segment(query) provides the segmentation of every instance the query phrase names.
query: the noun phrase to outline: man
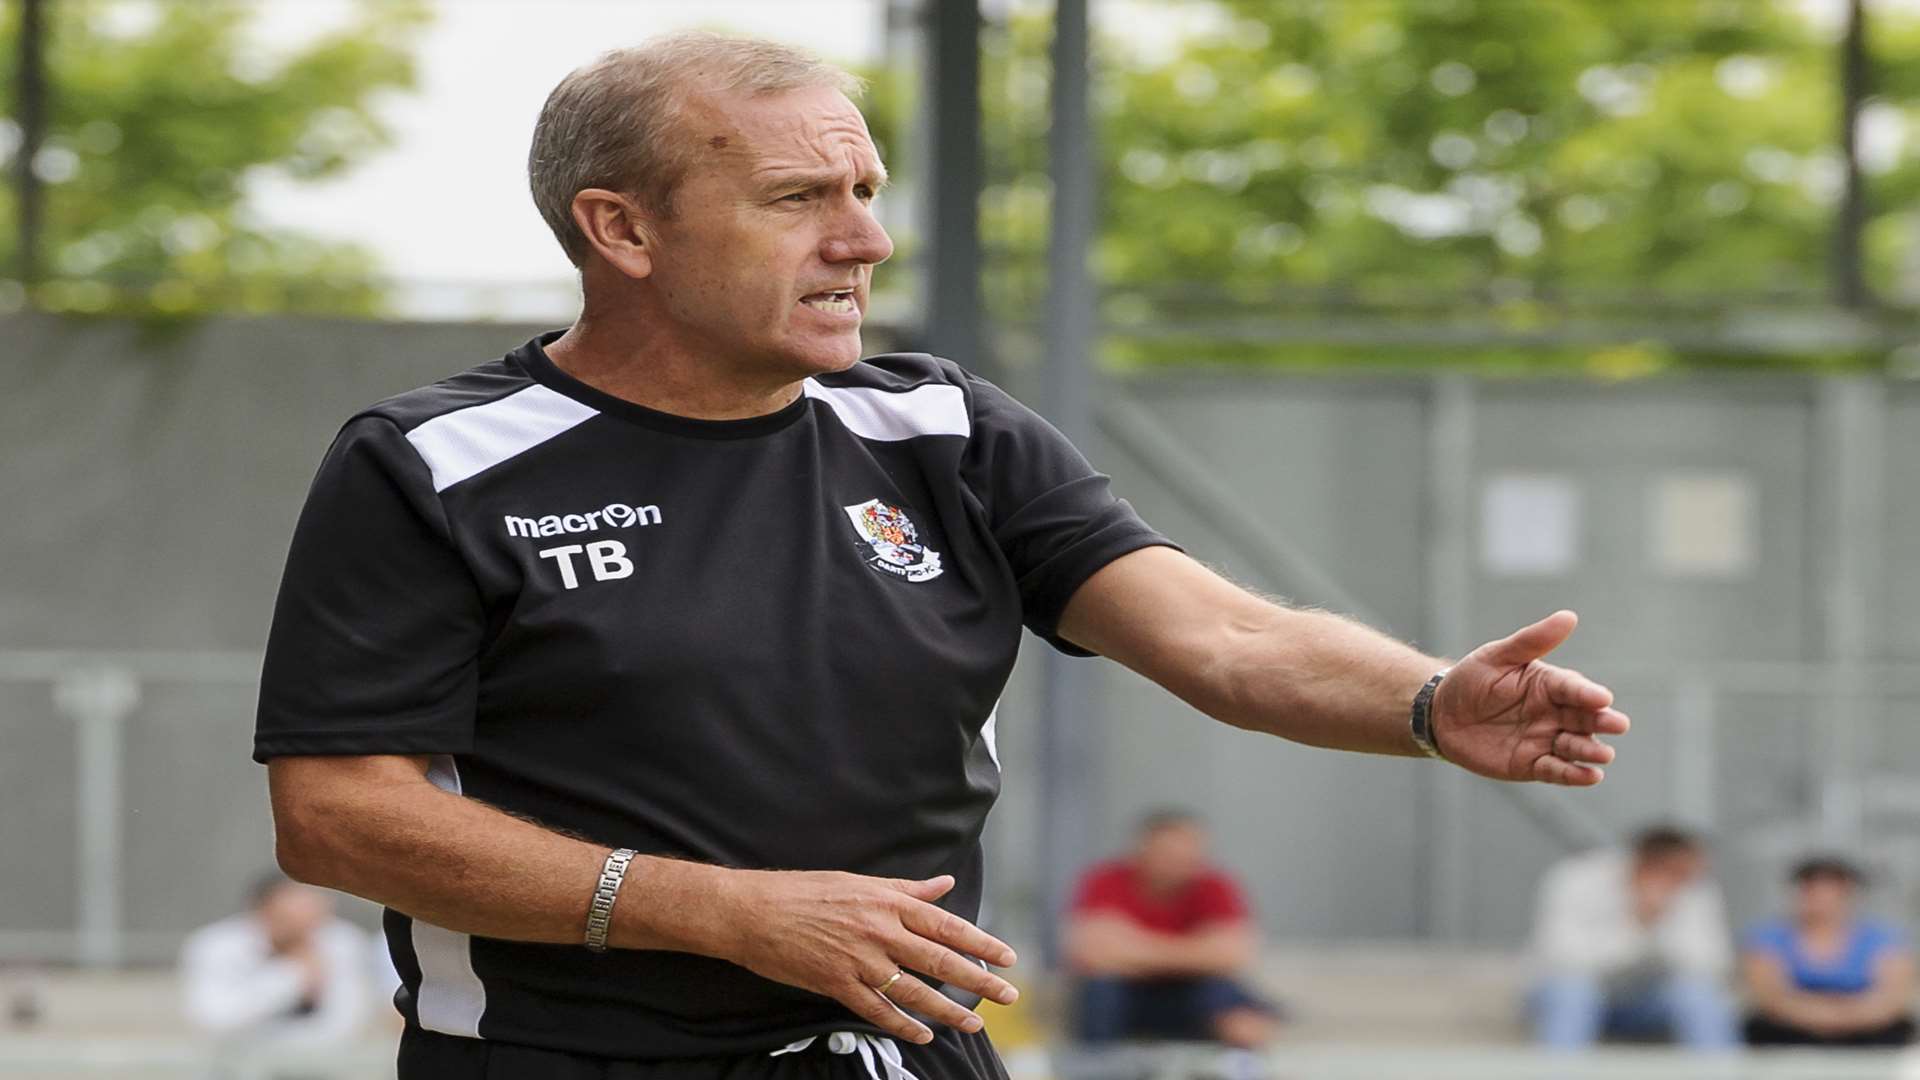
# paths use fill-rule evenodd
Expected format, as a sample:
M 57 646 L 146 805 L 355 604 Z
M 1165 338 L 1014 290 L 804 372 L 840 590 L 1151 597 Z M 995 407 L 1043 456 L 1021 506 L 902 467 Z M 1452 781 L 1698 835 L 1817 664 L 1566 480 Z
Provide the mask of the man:
M 1662 826 L 1641 831 L 1629 851 L 1603 849 L 1566 860 L 1549 871 L 1541 885 L 1534 943 L 1541 980 L 1534 1001 L 1536 1033 L 1541 1044 L 1558 1050 L 1586 1047 L 1603 1035 L 1666 1037 L 1695 1050 L 1721 1050 L 1735 1045 L 1734 1010 L 1723 983 L 1733 962 L 1723 901 L 1707 870 L 1706 854 L 1699 840 L 1683 830 Z
M 1078 990 L 1078 1035 L 1089 1044 L 1141 1037 L 1220 1042 L 1241 1049 L 1256 1049 L 1270 1042 L 1277 1028 L 1275 1010 L 1236 981 L 1252 965 L 1259 940 L 1242 893 L 1230 876 L 1209 864 L 1206 835 L 1200 822 L 1186 811 L 1158 810 L 1144 817 L 1131 855 L 1095 866 L 1081 878 L 1065 933 L 1067 960 L 1081 978 Z
M 373 1008 L 373 972 L 369 965 L 370 943 L 365 932 L 336 916 L 331 899 L 320 891 L 275 875 L 261 881 L 253 890 L 249 910 L 201 928 L 186 938 L 181 955 L 180 972 L 186 1016 L 196 1027 L 213 1035 L 266 1043 L 316 1045 L 349 1039 L 363 1028 Z
M 691 34 L 612 54 L 564 79 L 543 108 L 529 161 L 534 200 L 581 272 L 585 307 L 573 327 L 350 419 L 323 463 L 297 527 L 269 641 L 254 756 L 268 762 L 280 861 L 294 876 L 381 901 L 404 990 L 401 1076 L 603 1076 L 620 1061 L 682 1059 L 686 1073 L 791 1076 L 835 1053 L 923 1080 L 1004 1075 L 971 1005 L 1016 995 L 989 967 L 1013 963 L 1013 950 L 972 925 L 981 892 L 980 832 L 998 787 L 993 713 L 1026 625 L 1062 650 L 1118 659 L 1222 720 L 1317 745 L 1411 756 L 1413 700 L 1443 754 L 1474 772 L 1515 779 L 1592 785 L 1613 751 L 1596 737 L 1627 730 L 1605 688 L 1537 660 L 1573 630 L 1565 611 L 1473 653 L 1433 684 L 1440 662 L 1335 616 L 1276 607 L 1219 579 L 1150 530 L 1053 428 L 952 362 L 916 354 L 858 361 L 871 270 L 893 250 L 871 207 L 886 178 L 844 73 L 773 44 Z

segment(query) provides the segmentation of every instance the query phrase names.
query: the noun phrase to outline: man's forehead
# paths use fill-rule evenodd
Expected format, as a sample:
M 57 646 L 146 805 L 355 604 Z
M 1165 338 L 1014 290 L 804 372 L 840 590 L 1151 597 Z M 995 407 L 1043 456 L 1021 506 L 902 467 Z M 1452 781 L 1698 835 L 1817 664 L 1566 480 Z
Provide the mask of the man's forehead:
M 704 94 L 689 103 L 687 121 L 703 158 L 747 165 L 756 176 L 785 172 L 842 171 L 851 163 L 858 171 L 886 175 L 861 113 L 853 103 L 835 89 L 821 88 L 755 96 Z

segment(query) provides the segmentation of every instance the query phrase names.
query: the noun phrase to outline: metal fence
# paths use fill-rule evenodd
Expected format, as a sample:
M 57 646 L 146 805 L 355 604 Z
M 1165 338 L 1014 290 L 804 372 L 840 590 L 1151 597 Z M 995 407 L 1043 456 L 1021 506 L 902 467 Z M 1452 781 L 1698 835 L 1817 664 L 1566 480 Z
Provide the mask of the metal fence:
M 24 753 L 8 755 L 10 811 L 0 823 L 12 850 L 34 853 L 2 882 L 0 960 L 108 966 L 167 961 L 192 928 L 236 909 L 247 882 L 272 863 L 271 830 L 262 770 L 246 759 L 260 656 L 244 652 L 0 651 L 0 728 Z M 1780 865 L 1812 845 L 1867 852 L 1889 885 L 1884 897 L 1904 908 L 1920 907 L 1920 790 L 1911 781 L 1910 763 L 1920 760 L 1920 666 L 1753 663 L 1638 667 L 1609 672 L 1616 688 L 1667 720 L 1634 736 L 1633 770 L 1618 770 L 1636 805 L 1650 815 L 1673 816 L 1711 828 L 1719 838 L 1730 892 L 1747 915 L 1764 909 Z M 1530 787 L 1478 783 L 1471 787 L 1515 827 L 1563 852 L 1612 838 L 1609 828 Z M 1018 903 L 1019 875 L 995 883 L 998 904 Z M 1108 775 L 1102 783 L 1124 787 L 1143 778 Z M 1035 706 L 1010 701 L 1006 710 L 1032 717 Z M 71 850 L 67 862 L 42 856 Z

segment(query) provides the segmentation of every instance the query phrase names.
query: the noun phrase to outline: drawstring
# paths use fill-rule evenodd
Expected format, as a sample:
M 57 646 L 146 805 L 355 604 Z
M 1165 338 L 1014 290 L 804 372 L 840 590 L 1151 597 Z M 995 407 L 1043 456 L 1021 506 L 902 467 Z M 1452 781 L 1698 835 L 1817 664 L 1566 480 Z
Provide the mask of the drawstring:
M 920 1080 L 903 1066 L 901 1053 L 896 1043 L 890 1038 L 837 1030 L 827 1035 L 827 1047 L 832 1054 L 845 1055 L 857 1052 L 871 1080 Z M 768 1056 L 776 1056 L 803 1051 L 810 1047 L 818 1036 L 800 1039 L 772 1052 Z M 876 1057 L 880 1066 L 876 1068 Z

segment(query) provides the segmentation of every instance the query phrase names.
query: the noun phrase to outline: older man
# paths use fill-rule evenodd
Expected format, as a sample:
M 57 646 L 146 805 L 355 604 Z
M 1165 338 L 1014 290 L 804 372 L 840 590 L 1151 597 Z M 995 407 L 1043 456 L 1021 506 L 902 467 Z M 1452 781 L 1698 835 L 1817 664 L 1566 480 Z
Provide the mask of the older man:
M 858 360 L 871 272 L 893 250 L 872 209 L 886 176 L 844 74 L 779 45 L 693 34 L 611 54 L 565 78 L 543 108 L 529 161 L 535 201 L 581 273 L 585 308 L 572 328 L 351 418 L 324 460 L 295 534 L 268 648 L 254 754 L 270 767 L 280 861 L 292 875 L 380 901 L 403 986 L 402 1077 L 639 1075 L 636 1065 L 734 1079 L 850 1069 L 889 1079 L 1004 1076 L 971 1004 L 1016 995 L 989 967 L 1013 963 L 1012 949 L 973 926 L 981 891 L 979 834 L 998 787 L 994 713 L 1026 624 L 1060 650 L 1115 658 L 1223 721 L 1320 746 L 1408 756 L 1430 746 L 1470 771 L 1508 779 L 1591 785 L 1613 753 L 1595 737 L 1627 729 L 1604 687 L 1537 661 L 1574 628 L 1563 612 L 1480 649 L 1452 667 L 1336 616 L 1281 608 L 1232 586 L 1171 547 L 1048 424 L 951 361 L 913 354 Z

